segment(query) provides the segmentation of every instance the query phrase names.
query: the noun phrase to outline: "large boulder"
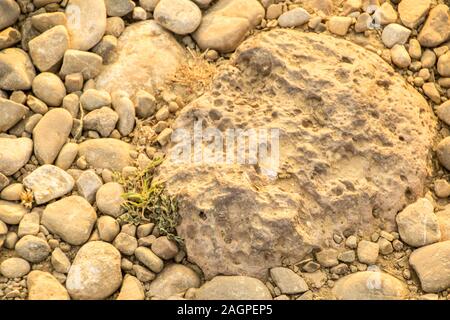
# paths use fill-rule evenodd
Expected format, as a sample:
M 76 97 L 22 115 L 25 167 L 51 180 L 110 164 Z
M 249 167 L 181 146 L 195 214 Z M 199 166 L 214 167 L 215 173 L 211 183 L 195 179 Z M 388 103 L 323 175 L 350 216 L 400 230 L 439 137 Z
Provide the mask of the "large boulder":
M 110 92 L 118 90 L 124 90 L 132 97 L 141 89 L 152 92 L 174 74 L 185 57 L 185 53 L 182 48 L 176 41 L 173 36 L 154 21 L 150 20 L 134 24 L 126 28 L 119 39 L 116 54 L 111 64 L 107 65 L 97 78 L 96 83 L 97 89 L 103 89 Z
M 350 230 L 371 233 L 382 221 L 387 229 L 394 230 L 396 213 L 422 194 L 427 176 L 431 170 L 428 160 L 429 150 L 435 131 L 435 122 L 430 109 L 424 98 L 401 78 L 379 57 L 349 42 L 325 35 L 307 34 L 293 30 L 274 30 L 249 39 L 237 50 L 230 63 L 216 77 L 210 91 L 183 109 L 175 123 L 173 141 L 169 147 L 167 159 L 160 169 L 160 177 L 165 178 L 168 192 L 178 196 L 182 218 L 178 233 L 185 241 L 189 259 L 201 267 L 207 279 L 219 274 L 243 274 L 265 278 L 269 268 L 281 265 L 285 257 L 297 261 L 315 247 L 324 245 L 334 234 Z M 201 165 L 184 150 L 190 150 L 194 130 L 219 129 L 213 132 L 215 139 L 205 139 L 203 146 L 209 151 L 230 129 L 274 129 L 267 146 L 272 148 L 272 157 L 264 156 L 264 149 L 260 143 L 259 158 L 247 165 L 232 159 L 236 149 L 225 148 L 222 160 L 207 158 Z M 278 149 L 276 135 L 279 131 Z M 214 159 L 214 165 L 207 164 Z

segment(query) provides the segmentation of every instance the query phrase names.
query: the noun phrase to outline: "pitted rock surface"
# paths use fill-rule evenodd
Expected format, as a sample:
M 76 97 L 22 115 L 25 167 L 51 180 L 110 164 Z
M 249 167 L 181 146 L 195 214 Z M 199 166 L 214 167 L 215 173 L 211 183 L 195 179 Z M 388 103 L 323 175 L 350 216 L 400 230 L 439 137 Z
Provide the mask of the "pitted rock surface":
M 211 90 L 183 110 L 173 126 L 174 130 L 182 128 L 192 133 L 195 120 L 203 120 L 203 128 L 240 129 L 276 128 L 280 129 L 280 165 L 276 172 L 265 164 L 212 166 L 176 163 L 174 156 L 178 146 L 173 142 L 169 147 L 169 156 L 160 170 L 160 177 L 164 177 L 169 192 L 179 196 L 182 221 L 177 233 L 185 239 L 189 259 L 201 267 L 207 279 L 219 274 L 227 275 L 238 274 L 266 278 L 268 268 L 281 265 L 285 257 L 297 261 L 316 246 L 322 245 L 335 234 L 351 229 L 371 233 L 382 221 L 387 229 L 394 229 L 396 213 L 423 194 L 425 181 L 430 171 L 430 146 L 434 143 L 435 121 L 426 100 L 378 56 L 352 43 L 325 35 L 303 33 L 293 30 L 275 30 L 260 34 L 242 44 L 233 56 L 231 65 L 223 67 L 213 82 Z

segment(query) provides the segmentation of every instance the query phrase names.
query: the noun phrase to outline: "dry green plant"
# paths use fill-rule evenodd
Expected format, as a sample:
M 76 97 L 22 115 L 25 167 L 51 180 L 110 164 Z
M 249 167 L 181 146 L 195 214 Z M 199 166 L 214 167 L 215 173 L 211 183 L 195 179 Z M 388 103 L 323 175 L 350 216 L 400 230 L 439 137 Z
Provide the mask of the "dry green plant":
M 123 206 L 125 213 L 119 218 L 123 221 L 137 225 L 148 222 L 154 223 L 160 233 L 177 242 L 182 245 L 184 240 L 176 234 L 176 228 L 180 222 L 181 218 L 178 211 L 178 203 L 176 198 L 167 194 L 163 184 L 154 180 L 155 169 L 161 164 L 163 159 L 159 158 L 154 160 L 147 168 L 139 172 L 134 176 L 125 178 L 119 174 L 115 175 L 115 180 L 124 186 L 125 192 L 122 196 L 125 200 Z
M 199 97 L 204 91 L 210 84 L 216 71 L 216 66 L 205 59 L 205 54 L 208 52 L 201 53 L 189 48 L 188 49 L 191 57 L 184 63 L 180 66 L 174 76 L 169 80 L 183 87 L 191 93 L 196 93 Z

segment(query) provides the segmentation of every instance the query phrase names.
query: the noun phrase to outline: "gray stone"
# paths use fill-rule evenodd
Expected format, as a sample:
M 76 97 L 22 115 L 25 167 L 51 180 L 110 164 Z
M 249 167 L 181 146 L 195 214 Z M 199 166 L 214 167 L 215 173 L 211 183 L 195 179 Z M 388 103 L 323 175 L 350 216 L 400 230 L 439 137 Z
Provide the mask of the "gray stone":
M 304 280 L 290 269 L 282 267 L 278 267 L 270 269 L 270 275 L 272 279 L 276 285 L 281 291 L 281 293 L 286 294 L 295 294 L 302 293 L 308 291 L 308 286 Z
M 12 0 L 4 0 L 0 2 L 0 30 L 2 30 L 12 25 L 18 20 L 20 13 L 20 8 L 16 1 Z
M 46 259 L 48 255 L 49 255 L 51 251 L 50 247 L 46 241 L 41 238 L 31 235 L 26 235 L 17 242 L 15 248 L 16 253 L 21 257 L 26 260 L 33 263 L 38 263 Z
M 310 15 L 305 9 L 301 8 L 295 8 L 295 9 L 287 11 L 280 16 L 278 18 L 278 23 L 280 27 L 295 27 L 300 26 L 306 23 L 310 20 Z
M 155 280 L 151 282 L 148 292 L 150 297 L 156 297 L 160 299 L 166 299 L 174 295 L 178 294 L 183 293 L 190 288 L 198 288 L 200 285 L 200 279 L 196 272 L 195 272 L 190 268 L 180 264 L 171 264 L 164 268 L 162 272 L 157 275 Z
M 20 121 L 24 118 L 28 111 L 28 108 L 21 104 L 19 104 L 10 100 L 6 99 L 0 97 L 0 132 L 5 132 L 10 129 Z M 1 148 L 0 151 L 1 153 Z
M 70 113 L 66 110 L 62 108 L 56 108 L 47 112 L 34 128 L 33 132 L 34 148 L 34 153 L 36 157 L 41 164 L 52 164 L 55 160 L 63 147 L 66 143 L 73 126 L 73 119 Z
M 202 13 L 196 4 L 189 0 L 160 0 L 156 6 L 154 13 L 154 17 L 157 22 L 167 29 L 177 34 L 184 35 L 194 32 L 200 24 L 202 19 Z
M 65 52 L 69 47 L 70 40 L 68 32 L 65 26 L 55 26 L 33 39 L 28 43 L 30 55 L 35 66 L 42 72 L 51 70 L 58 65 L 63 58 Z
M 243 276 L 216 276 L 211 280 L 202 285 L 199 289 L 195 291 L 195 300 L 272 300 L 272 296 L 266 286 L 259 279 Z
M 135 7 L 136 6 L 134 2 L 130 0 L 105 0 L 106 10 L 108 16 L 113 17 L 121 17 L 131 12 Z
M 80 144 L 79 145 L 79 156 L 84 157 L 89 165 L 97 169 L 109 169 L 115 171 L 120 171 L 125 167 L 133 163 L 129 153 L 133 150 L 133 146 L 120 140 L 108 138 L 103 139 L 96 139 L 88 140 Z
M 161 272 L 164 266 L 164 262 L 149 249 L 145 247 L 138 247 L 135 251 L 134 253 L 137 259 L 152 271 L 156 273 L 157 273 Z
M 33 149 L 33 143 L 31 139 L 27 138 L 10 139 L 8 138 L 0 138 L 0 173 L 1 173 L 7 176 L 11 176 L 23 167 L 29 160 L 31 156 Z
M 89 89 L 85 91 L 84 91 L 80 98 L 80 102 L 85 111 L 90 111 L 101 108 L 102 107 L 107 107 L 111 105 L 111 97 L 109 93 L 103 90 Z
M 78 178 L 76 182 L 76 186 L 79 194 L 84 198 L 90 203 L 93 204 L 96 198 L 96 194 L 98 190 L 103 184 L 101 178 L 92 170 L 87 170 L 82 173 Z
M 57 235 L 69 244 L 76 245 L 82 245 L 89 239 L 97 218 L 96 212 L 93 208 L 84 198 L 77 196 L 70 196 L 50 204 L 46 207 L 42 215 L 41 223 L 51 232 Z
M 125 233 L 121 232 L 122 233 L 119 233 L 115 239 L 114 238 L 113 244 L 121 253 L 128 256 L 133 255 L 138 245 L 136 238 L 133 237 Z
M 115 292 L 120 286 L 122 282 L 121 261 L 120 253 L 110 244 L 100 241 L 92 241 L 81 247 L 76 256 L 69 271 L 66 282 L 66 287 L 71 297 L 78 300 L 94 300 L 105 299 Z
M 24 179 L 23 182 L 26 187 L 32 190 L 36 204 L 43 204 L 52 200 L 60 197 L 72 191 L 75 183 L 73 178 L 67 173 L 58 167 L 51 165 L 43 165 L 35 170 Z
M 151 246 L 151 250 L 159 257 L 165 260 L 169 260 L 175 257 L 179 251 L 176 242 L 171 240 L 166 236 L 163 236 L 158 238 L 153 242 Z
M 75 50 L 70 49 L 66 51 L 63 59 L 63 63 L 60 72 L 61 76 L 64 78 L 68 75 L 76 73 L 82 73 L 84 80 L 88 80 L 94 78 L 99 75 L 102 69 L 102 64 L 103 62 L 102 57 L 94 53 Z

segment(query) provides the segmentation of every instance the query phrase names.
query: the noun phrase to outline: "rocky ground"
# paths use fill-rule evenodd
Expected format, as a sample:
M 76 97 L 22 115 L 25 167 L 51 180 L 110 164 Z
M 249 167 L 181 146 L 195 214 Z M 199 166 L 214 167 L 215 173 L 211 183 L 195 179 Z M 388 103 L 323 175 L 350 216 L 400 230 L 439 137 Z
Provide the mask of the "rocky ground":
M 19 0 L 1 0 L 0 9 L 0 299 L 134 299 L 272 299 L 283 300 L 350 299 L 450 299 L 450 185 L 448 181 L 450 164 L 450 27 L 448 3 L 436 0 Z M 192 130 L 196 120 L 223 131 L 227 129 L 280 128 L 280 167 L 272 180 L 262 173 L 265 164 L 201 166 L 177 163 L 173 156 L 176 145 L 171 139 L 174 129 Z

